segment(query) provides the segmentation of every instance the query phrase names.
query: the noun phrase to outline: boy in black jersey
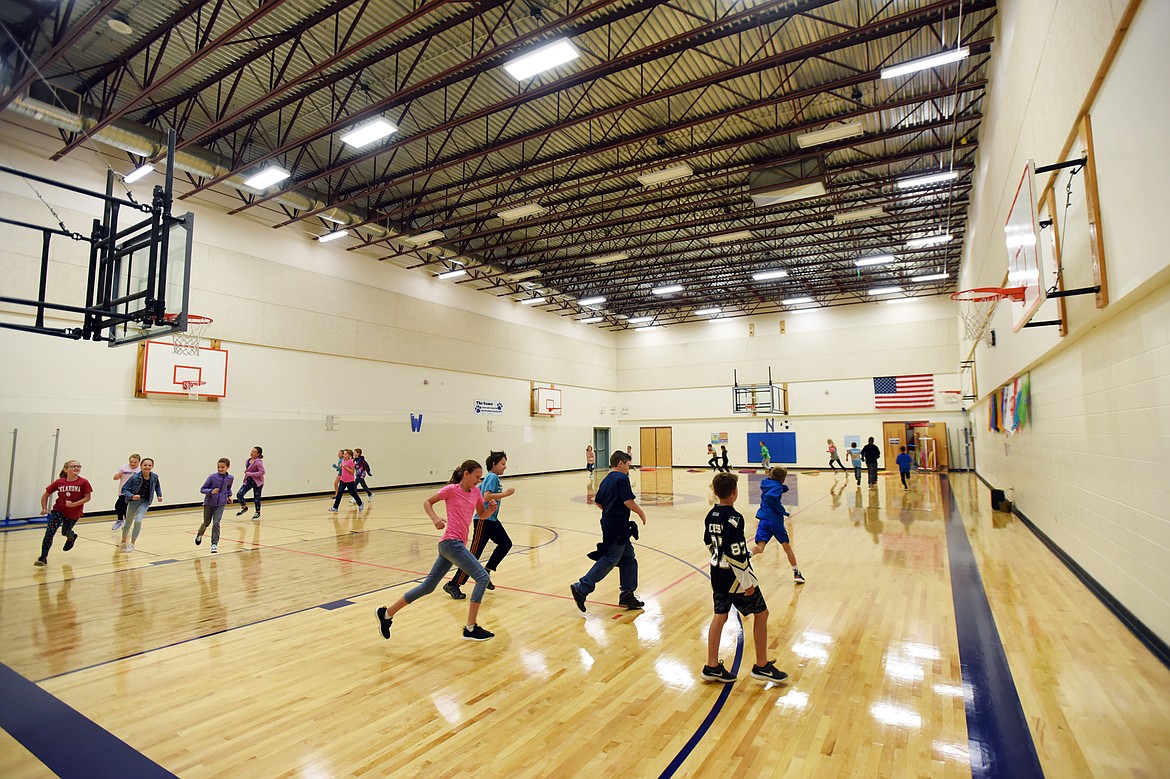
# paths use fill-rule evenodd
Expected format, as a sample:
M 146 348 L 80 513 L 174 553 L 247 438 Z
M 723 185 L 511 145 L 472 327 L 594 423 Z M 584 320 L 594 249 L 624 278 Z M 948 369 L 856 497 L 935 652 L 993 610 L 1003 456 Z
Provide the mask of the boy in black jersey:
M 756 662 L 751 671 L 752 678 L 778 682 L 787 678 L 787 673 L 778 670 L 766 656 L 768 640 L 767 635 L 768 610 L 750 563 L 750 556 L 744 531 L 745 518 L 734 509 L 734 502 L 738 496 L 737 475 L 719 472 L 713 479 L 712 486 L 719 503 L 709 511 L 705 521 L 704 541 L 711 553 L 711 582 L 713 593 L 714 617 L 709 628 L 707 663 L 700 674 L 704 680 L 728 683 L 736 680 L 736 676 L 725 668 L 718 655 L 721 634 L 732 605 L 744 616 L 754 614 L 753 634 Z

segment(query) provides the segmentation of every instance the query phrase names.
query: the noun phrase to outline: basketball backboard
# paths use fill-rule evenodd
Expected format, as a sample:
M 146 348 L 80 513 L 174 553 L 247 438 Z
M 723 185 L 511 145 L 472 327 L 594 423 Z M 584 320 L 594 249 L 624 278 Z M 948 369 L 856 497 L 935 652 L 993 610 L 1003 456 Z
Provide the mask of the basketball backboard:
M 173 332 L 181 332 L 187 329 L 193 225 L 194 215 L 190 213 L 165 223 L 157 230 L 160 240 L 152 241 L 150 221 L 136 225 L 138 232 L 129 234 L 119 245 L 120 250 L 111 254 L 107 261 L 112 287 L 107 303 L 121 321 L 109 327 L 110 346 L 116 346 L 154 339 Z M 175 314 L 174 319 L 163 319 L 164 314 Z M 154 316 L 143 317 L 146 312 Z
M 136 389 L 136 396 L 159 395 L 190 397 L 190 386 L 195 386 L 197 396 L 201 398 L 222 398 L 226 396 L 228 357 L 228 352 L 222 349 L 201 347 L 196 354 L 189 353 L 177 353 L 172 342 L 151 340 L 141 345 L 139 379 Z
M 1028 323 L 1045 300 L 1045 277 L 1043 271 L 1043 248 L 1040 236 L 1034 160 L 1028 159 L 1019 183 L 1004 227 L 1008 269 L 1005 288 L 1023 288 L 1023 301 L 1007 300 L 1012 312 L 1013 331 L 1018 332 Z

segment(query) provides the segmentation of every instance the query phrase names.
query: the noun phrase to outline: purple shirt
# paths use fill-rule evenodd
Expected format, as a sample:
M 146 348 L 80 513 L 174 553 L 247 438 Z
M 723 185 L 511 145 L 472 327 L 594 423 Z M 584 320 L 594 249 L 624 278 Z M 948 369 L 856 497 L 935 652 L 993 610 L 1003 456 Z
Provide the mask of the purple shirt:
M 258 486 L 263 486 L 264 482 L 265 470 L 262 458 L 256 458 L 247 460 L 245 472 L 245 477 L 250 479 Z
M 200 490 L 205 496 L 203 505 L 215 507 L 227 505 L 232 499 L 232 487 L 235 477 L 229 473 L 221 474 L 217 471 L 208 476 Z M 219 488 L 218 494 L 212 494 L 212 490 Z

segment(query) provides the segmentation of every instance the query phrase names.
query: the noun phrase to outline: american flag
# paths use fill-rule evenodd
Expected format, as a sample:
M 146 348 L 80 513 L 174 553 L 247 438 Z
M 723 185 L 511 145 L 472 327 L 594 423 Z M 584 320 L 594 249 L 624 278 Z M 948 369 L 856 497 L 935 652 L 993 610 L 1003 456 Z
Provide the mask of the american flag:
M 925 408 L 934 407 L 933 375 L 916 375 L 885 377 L 877 377 L 873 378 L 875 403 L 876 409 Z

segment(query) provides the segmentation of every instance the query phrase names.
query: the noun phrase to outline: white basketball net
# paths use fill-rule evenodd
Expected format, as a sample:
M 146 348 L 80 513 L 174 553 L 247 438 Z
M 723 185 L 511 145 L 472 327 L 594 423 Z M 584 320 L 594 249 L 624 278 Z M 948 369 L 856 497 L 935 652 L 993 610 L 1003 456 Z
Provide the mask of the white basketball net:
M 203 386 L 207 382 L 199 381 L 183 381 L 182 386 L 186 391 L 189 399 L 196 400 L 199 398 L 199 387 Z
M 955 298 L 959 305 L 959 314 L 964 326 L 964 340 L 971 341 L 983 340 L 988 346 L 992 345 L 992 338 L 990 326 L 996 307 L 1003 295 L 996 293 L 986 293 L 981 292 L 962 298 Z
M 205 332 L 213 320 L 208 317 L 189 315 L 187 322 L 187 332 L 173 332 L 172 337 L 175 355 L 199 356 L 200 342 Z

